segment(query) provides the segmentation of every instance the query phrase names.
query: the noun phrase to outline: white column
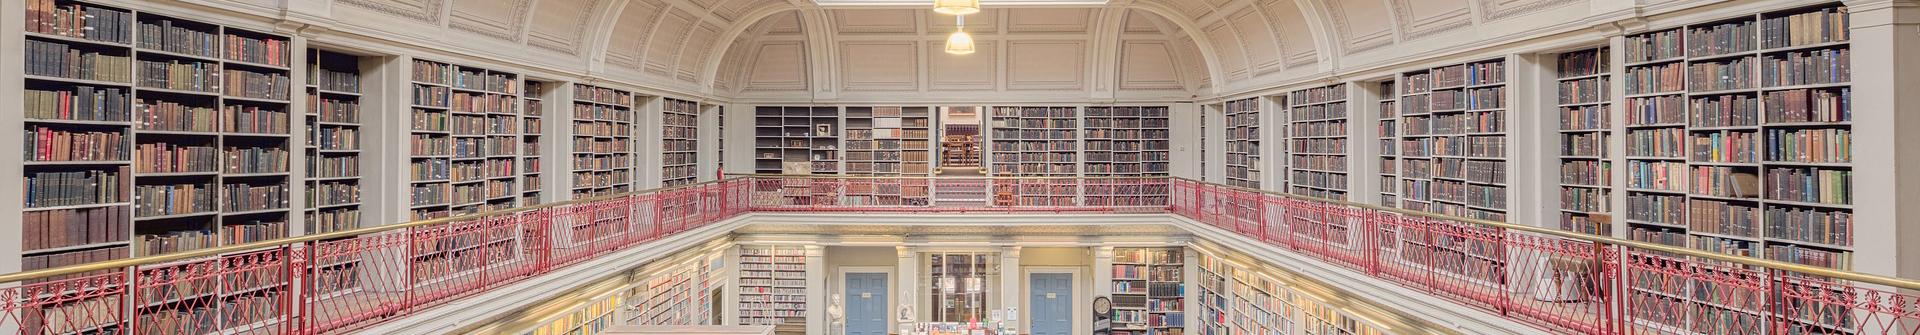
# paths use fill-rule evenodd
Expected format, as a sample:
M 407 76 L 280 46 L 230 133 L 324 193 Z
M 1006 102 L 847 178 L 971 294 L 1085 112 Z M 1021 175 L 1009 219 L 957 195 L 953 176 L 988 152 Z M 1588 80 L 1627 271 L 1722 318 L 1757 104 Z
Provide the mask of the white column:
M 1021 246 L 1007 246 L 1002 248 L 1000 255 L 999 263 L 1001 282 L 1001 297 L 998 306 L 1003 311 L 1008 310 L 1008 307 L 1016 307 L 1020 311 L 1025 311 L 1030 307 L 1024 305 L 1025 299 L 1022 299 L 1022 288 L 1026 280 L 1020 264 Z M 1005 322 L 1006 318 L 999 320 Z
M 926 304 L 922 303 L 923 295 L 919 293 L 919 269 L 917 259 L 917 251 L 914 247 L 906 246 L 896 247 L 897 263 L 899 276 L 896 280 L 898 289 L 896 301 L 900 308 L 912 308 L 915 313 L 913 321 L 918 321 Z M 896 330 L 900 327 L 897 309 L 896 311 L 889 311 L 889 317 L 895 321 L 894 326 Z
M 1089 302 L 1094 297 L 1111 296 L 1112 292 L 1112 280 L 1114 248 L 1109 246 L 1101 246 L 1094 249 L 1092 276 L 1093 280 L 1093 297 L 1087 298 Z
M 1845 2 L 1851 12 L 1854 146 L 1855 251 L 1853 269 L 1862 272 L 1910 278 L 1920 276 L 1920 243 L 1909 243 L 1920 239 L 1920 206 L 1909 205 L 1920 200 L 1920 175 L 1910 172 L 1920 168 L 1920 132 L 1912 131 L 1920 126 L 1920 86 L 1920 30 L 1920 0 L 1861 0 Z
M 808 290 L 806 305 L 807 335 L 823 335 L 832 334 L 829 328 L 828 319 L 825 314 L 828 298 L 826 266 L 824 260 L 824 248 L 814 245 L 804 246 L 806 270 L 806 286 Z

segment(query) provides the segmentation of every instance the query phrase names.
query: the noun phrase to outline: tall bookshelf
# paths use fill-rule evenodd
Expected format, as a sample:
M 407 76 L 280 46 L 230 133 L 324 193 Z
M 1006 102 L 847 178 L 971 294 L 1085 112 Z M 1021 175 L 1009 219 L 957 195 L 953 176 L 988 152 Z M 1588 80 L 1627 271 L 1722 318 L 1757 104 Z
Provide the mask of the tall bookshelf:
M 1507 157 L 1508 133 L 1506 129 L 1507 116 L 1506 59 L 1492 59 L 1413 71 L 1403 74 L 1401 105 L 1403 117 L 1401 195 L 1404 208 L 1457 216 L 1499 221 L 1505 221 L 1508 213 Z
M 530 79 L 525 81 L 525 90 L 523 98 L 523 110 L 521 124 L 521 148 L 522 162 L 520 166 L 521 186 L 520 202 L 521 206 L 536 205 L 544 202 L 544 183 L 543 174 L 548 166 L 543 158 L 546 143 L 545 126 L 547 105 L 546 100 L 558 84 L 547 82 L 535 81 Z
M 517 190 L 520 137 L 520 83 L 518 75 L 486 69 L 425 60 L 415 60 L 413 64 L 413 134 L 410 144 L 412 173 L 410 210 L 416 220 L 467 214 L 512 207 L 520 195 Z
M 988 157 L 989 173 L 996 176 L 1052 177 L 1078 177 L 1080 170 L 1080 112 L 1078 107 L 994 107 L 991 112 Z M 1070 206 L 1077 203 L 1077 181 L 1070 179 L 1035 179 L 1018 181 L 998 180 L 993 192 L 997 205 L 1026 206 Z
M 1635 239 L 1825 267 L 1848 268 L 1852 250 L 1850 68 L 1846 8 L 1832 3 L 1726 18 L 1627 37 L 1629 123 L 1629 222 Z M 1656 129 L 1664 136 L 1641 136 Z M 1655 169 L 1642 165 L 1665 163 Z M 1683 196 L 1686 210 L 1678 210 Z
M 695 102 L 669 98 L 664 98 L 662 112 L 662 186 L 690 185 L 697 182 L 699 158 L 699 122 L 700 104 Z
M 1508 190 L 1506 173 L 1507 117 L 1506 64 L 1504 59 L 1493 59 L 1404 72 L 1400 79 L 1400 97 L 1397 103 L 1401 111 L 1400 170 L 1401 208 L 1498 221 L 1506 219 Z M 1434 263 L 1428 270 L 1443 276 L 1479 282 L 1498 282 L 1504 279 L 1509 261 L 1499 249 L 1466 237 L 1423 231 L 1403 231 L 1398 243 L 1398 257 L 1408 261 Z M 1308 329 L 1325 329 L 1326 324 L 1314 324 Z M 1338 320 L 1309 318 L 1317 322 Z
M 929 175 L 931 154 L 928 107 L 884 107 L 846 107 L 844 141 L 846 152 L 846 173 L 853 175 L 880 176 L 906 176 L 923 177 Z M 928 186 L 923 183 L 907 182 L 896 179 L 849 180 L 847 196 L 843 198 L 850 204 L 880 205 L 895 206 L 901 205 L 918 206 L 929 204 Z
M 1185 305 L 1184 248 L 1115 248 L 1114 252 L 1112 274 L 1112 303 L 1114 311 L 1113 333 L 1117 335 L 1168 334 L 1184 332 L 1185 327 Z
M 702 315 L 693 314 L 701 308 L 695 305 L 698 292 L 705 289 L 696 290 L 696 284 L 704 285 L 697 267 L 704 258 L 660 270 L 652 274 L 627 291 L 627 310 L 631 311 L 624 321 L 625 325 L 693 325 L 693 317 Z
M 307 110 L 305 114 L 308 135 L 304 152 L 307 156 L 306 182 L 305 233 L 313 234 L 355 229 L 361 227 L 361 140 L 361 89 L 359 57 L 316 49 L 309 49 L 306 88 Z
M 1264 275 L 1238 268 L 1230 268 L 1233 280 L 1232 289 L 1234 294 L 1233 313 L 1233 325 L 1238 331 L 1234 334 L 1292 334 L 1297 326 L 1294 317 L 1299 311 L 1292 292 Z
M 1227 184 L 1233 186 L 1257 189 L 1261 188 L 1262 165 L 1260 144 L 1261 140 L 1260 102 L 1258 97 L 1225 102 L 1226 131 L 1225 144 Z
M 131 61 L 136 35 L 132 32 L 135 14 L 129 10 L 79 2 L 27 1 L 31 14 L 24 31 L 26 59 L 21 107 L 24 130 L 25 151 L 22 155 L 23 185 L 20 245 L 22 270 L 36 270 L 130 257 L 135 228 L 132 221 L 136 131 L 151 129 L 138 119 L 133 97 L 135 90 Z M 65 16 L 84 15 L 95 17 L 83 27 L 62 26 L 35 18 L 50 15 Z M 66 55 L 71 51 L 100 64 L 89 68 L 66 61 L 36 61 L 50 53 Z M 122 330 L 119 325 L 103 321 L 91 323 L 76 322 L 67 329 L 53 328 L 48 331 Z M 200 98 L 203 115 L 210 118 L 215 104 Z M 74 304 L 119 304 L 115 297 Z M 214 165 L 215 157 L 200 157 L 200 165 Z M 204 170 L 213 166 L 195 166 Z
M 1394 80 L 1389 79 L 1378 83 L 1376 92 L 1380 98 L 1377 107 L 1377 122 L 1376 133 L 1380 155 L 1378 162 L 1379 166 L 1378 204 L 1387 207 L 1399 207 L 1400 182 L 1398 177 L 1400 173 L 1398 155 L 1400 128 L 1399 130 L 1398 86 Z
M 1628 36 L 1625 46 L 1629 177 L 1628 225 L 1631 239 L 1838 269 L 1850 269 L 1852 255 L 1851 110 L 1849 20 L 1847 9 L 1838 3 L 1827 3 L 1724 18 Z M 1757 312 L 1757 302 L 1732 300 L 1710 292 L 1711 285 L 1655 273 L 1632 276 L 1628 299 L 1637 304 L 1661 306 L 1676 313 L 1634 315 L 1636 324 L 1652 328 L 1699 331 L 1721 328 L 1758 329 L 1776 321 L 1795 331 L 1825 332 L 1855 328 L 1843 318 L 1825 321 L 1793 317 L 1769 317 Z M 1702 264 L 1687 271 L 1732 276 L 1745 275 Z
M 1558 229 L 1604 236 L 1613 236 L 1613 156 L 1610 148 L 1613 136 L 1612 120 L 1612 91 L 1610 51 L 1605 47 L 1566 52 L 1556 56 L 1556 70 L 1558 123 L 1560 176 L 1558 189 L 1559 201 Z
M 1077 107 L 996 107 L 992 109 L 991 156 L 991 171 L 995 176 L 1076 176 L 1079 172 L 1079 112 Z
M 1162 177 L 1168 175 L 1170 161 L 1169 108 L 1162 106 L 1134 106 L 1116 107 L 1100 106 L 1086 108 L 1082 126 L 1085 132 L 1084 149 L 1084 176 L 1092 178 Z M 1125 179 L 1090 179 L 1085 187 L 1085 204 L 1100 206 L 1145 205 L 1164 202 L 1164 196 L 1145 196 L 1156 193 L 1146 189 L 1148 185 L 1131 184 Z
M 1348 192 L 1347 163 L 1348 107 L 1346 102 L 1347 87 L 1345 83 L 1294 91 L 1289 94 L 1290 144 L 1290 193 L 1328 199 L 1345 200 Z
M 1231 274 L 1231 269 L 1223 258 L 1202 252 L 1196 259 L 1199 263 L 1197 267 L 1199 280 L 1197 284 L 1199 301 L 1195 311 L 1199 313 L 1197 328 L 1192 329 L 1199 335 L 1219 335 L 1242 334 L 1247 332 L 1235 332 L 1231 327 L 1236 325 L 1237 317 L 1232 308 L 1238 304 L 1230 303 L 1228 296 L 1230 288 L 1227 279 Z
M 630 190 L 633 177 L 633 142 L 634 96 L 626 91 L 581 84 L 574 84 L 572 94 L 573 119 L 572 182 L 572 194 L 574 198 L 588 197 L 624 193 Z
M 808 290 L 805 284 L 806 272 L 806 261 L 805 250 L 798 246 L 757 246 L 741 245 L 739 250 L 738 277 L 739 325 L 806 325 L 806 297 Z
M 839 111 L 837 107 L 801 107 L 757 106 L 755 112 L 755 173 L 766 174 L 836 174 L 841 171 L 840 128 Z

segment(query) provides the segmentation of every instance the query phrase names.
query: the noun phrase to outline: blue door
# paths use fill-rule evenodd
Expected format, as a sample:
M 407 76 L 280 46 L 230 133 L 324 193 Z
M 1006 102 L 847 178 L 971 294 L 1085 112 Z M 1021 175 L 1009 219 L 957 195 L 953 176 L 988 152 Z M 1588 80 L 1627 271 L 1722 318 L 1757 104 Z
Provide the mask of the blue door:
M 847 273 L 846 278 L 845 335 L 888 335 L 887 314 L 889 302 L 887 298 L 888 280 L 886 273 Z
M 1032 273 L 1030 277 L 1029 289 L 1030 295 L 1028 306 L 1031 335 L 1071 335 L 1073 327 L 1072 320 L 1073 292 L 1072 275 L 1067 273 Z

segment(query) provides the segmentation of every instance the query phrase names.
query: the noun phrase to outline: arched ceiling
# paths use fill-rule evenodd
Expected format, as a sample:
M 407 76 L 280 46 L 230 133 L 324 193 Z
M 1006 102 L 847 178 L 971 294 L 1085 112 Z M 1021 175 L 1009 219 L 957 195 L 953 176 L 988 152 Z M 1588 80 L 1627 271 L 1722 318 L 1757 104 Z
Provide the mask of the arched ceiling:
M 213 5 L 285 9 L 269 17 L 312 16 L 326 24 L 350 26 L 363 34 L 406 37 L 445 44 L 449 49 L 519 54 L 508 58 L 547 66 L 579 68 L 583 72 L 713 94 L 794 91 L 836 95 L 840 92 L 904 90 L 1003 90 L 1088 91 L 1096 97 L 1130 91 L 1177 91 L 1202 96 L 1341 72 L 1345 68 L 1518 36 L 1532 30 L 1596 24 L 1642 8 L 1682 8 L 1724 0 L 1114 0 L 1105 5 L 1071 7 L 996 6 L 989 0 L 985 14 L 971 16 L 967 28 L 979 37 L 982 57 L 954 59 L 932 49 L 951 28 L 951 17 L 934 14 L 923 7 L 823 7 L 808 0 L 185 0 Z M 1667 1 L 1689 5 L 1657 7 Z

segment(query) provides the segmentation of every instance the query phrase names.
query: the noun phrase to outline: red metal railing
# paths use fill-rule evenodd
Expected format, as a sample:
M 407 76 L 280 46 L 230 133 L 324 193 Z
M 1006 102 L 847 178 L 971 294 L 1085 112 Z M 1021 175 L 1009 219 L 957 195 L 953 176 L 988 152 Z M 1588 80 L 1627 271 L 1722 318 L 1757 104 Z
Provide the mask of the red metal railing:
M 127 265 L 93 264 L 91 271 L 17 281 L 0 290 L 0 328 L 21 334 L 113 333 L 124 334 L 295 334 L 348 332 L 628 248 L 746 213 L 746 178 L 701 185 L 362 230 L 275 241 L 121 262 Z
M 0 328 L 35 334 L 87 333 L 102 330 L 136 334 L 227 333 L 334 333 L 354 330 L 749 212 L 1060 213 L 1169 213 L 1291 252 L 1537 327 L 1541 332 L 1603 334 L 1817 334 L 1920 333 L 1920 297 L 1903 290 L 1920 288 L 1910 281 L 1663 247 L 1644 243 L 1300 197 L 1169 178 L 946 178 L 753 176 L 688 187 L 306 237 L 49 271 L 1 276 Z

